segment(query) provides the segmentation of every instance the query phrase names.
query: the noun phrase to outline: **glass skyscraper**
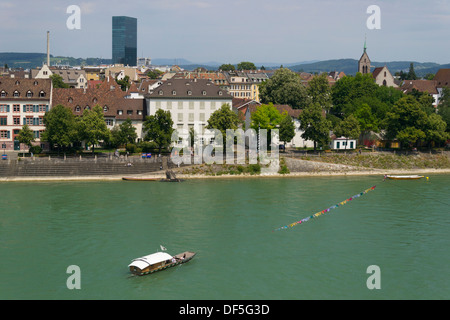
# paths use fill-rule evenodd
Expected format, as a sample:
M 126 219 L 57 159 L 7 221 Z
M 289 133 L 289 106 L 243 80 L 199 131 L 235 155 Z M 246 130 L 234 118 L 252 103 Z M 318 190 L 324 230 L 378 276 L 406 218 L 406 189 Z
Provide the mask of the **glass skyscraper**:
M 135 18 L 124 16 L 112 16 L 112 57 L 113 63 L 118 64 L 122 64 L 132 66 L 136 66 L 137 62 L 137 19 Z

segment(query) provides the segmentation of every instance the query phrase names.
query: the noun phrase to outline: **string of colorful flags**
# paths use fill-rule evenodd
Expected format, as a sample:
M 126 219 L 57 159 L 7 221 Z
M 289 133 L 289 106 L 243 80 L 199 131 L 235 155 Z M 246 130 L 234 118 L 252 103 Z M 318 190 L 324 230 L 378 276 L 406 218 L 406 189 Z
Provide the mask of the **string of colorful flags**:
M 280 231 L 278 230 L 288 229 L 289 227 L 293 227 L 299 224 L 301 224 L 310 220 L 311 219 L 318 217 L 324 214 L 329 212 L 331 210 L 346 204 L 346 203 L 362 196 L 370 191 L 374 190 L 376 186 L 367 189 L 362 192 L 355 195 L 330 207 L 314 214 L 298 221 L 292 223 L 288 225 L 276 229 L 273 231 Z

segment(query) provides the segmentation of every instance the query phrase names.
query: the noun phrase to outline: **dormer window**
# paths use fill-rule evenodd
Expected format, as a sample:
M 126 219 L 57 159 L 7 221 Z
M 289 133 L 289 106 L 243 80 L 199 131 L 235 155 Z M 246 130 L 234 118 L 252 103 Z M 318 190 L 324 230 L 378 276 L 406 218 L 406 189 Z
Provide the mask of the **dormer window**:
M 85 110 L 90 110 L 90 108 L 87 104 L 84 109 Z
M 187 93 L 189 96 L 192 95 L 192 91 L 188 90 L 190 91 L 187 91 Z
M 15 92 L 14 90 L 13 96 L 15 97 L 19 97 L 20 95 L 20 93 L 16 90 Z
M 21 82 L 17 81 L 16 80 L 15 85 L 20 85 L 20 83 Z
M 203 90 L 202 93 L 202 95 L 206 95 L 206 91 Z
M 46 95 L 47 94 L 43 91 L 40 91 L 39 93 L 39 97 L 45 97 Z
M 0 93 L 1 97 L 6 97 L 7 95 L 7 94 L 4 90 L 0 92 L 2 93 L 1 94 Z
M 70 97 L 69 96 L 68 101 L 69 103 L 73 103 L 73 99 Z
M 96 99 L 98 98 L 93 98 L 92 102 L 95 104 L 95 102 L 96 104 L 98 100 Z
M 33 83 L 35 86 L 39 84 L 38 83 L 37 81 L 33 81 L 35 82 Z
M 161 89 L 159 92 L 159 95 L 163 95 L 163 91 Z
M 176 91 L 174 89 L 172 92 L 173 95 L 176 95 Z
M 81 107 L 77 105 L 75 109 L 76 112 L 80 112 L 81 111 Z
M 224 92 L 220 91 L 217 93 L 221 96 L 224 94 L 222 93 Z
M 26 97 L 27 96 L 29 98 L 30 98 L 34 95 L 33 94 L 31 91 L 27 91 Z
M 109 109 L 106 104 L 103 108 L 103 110 L 105 113 L 108 112 Z

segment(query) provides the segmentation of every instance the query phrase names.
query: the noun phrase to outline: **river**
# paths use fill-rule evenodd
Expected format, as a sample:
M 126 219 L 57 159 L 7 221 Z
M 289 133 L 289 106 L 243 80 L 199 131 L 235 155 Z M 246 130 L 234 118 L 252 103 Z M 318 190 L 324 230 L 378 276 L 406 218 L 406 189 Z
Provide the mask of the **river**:
M 0 299 L 96 299 L 201 300 L 245 299 L 268 300 L 326 299 L 450 299 L 450 244 L 449 175 L 431 175 L 429 180 L 402 181 L 384 180 L 382 176 L 363 176 L 276 178 L 199 179 L 176 183 L 115 181 L 111 182 L 18 182 L 0 183 Z M 146 276 L 131 276 L 127 267 L 132 259 L 161 250 L 160 244 L 171 254 L 194 250 L 198 254 L 188 263 Z M 334 205 L 375 185 L 376 189 L 310 221 L 279 231 L 274 230 Z M 66 282 L 71 275 L 67 268 L 74 265 L 78 267 L 80 289 L 69 289 Z M 378 288 L 369 289 L 368 282 L 377 284 Z

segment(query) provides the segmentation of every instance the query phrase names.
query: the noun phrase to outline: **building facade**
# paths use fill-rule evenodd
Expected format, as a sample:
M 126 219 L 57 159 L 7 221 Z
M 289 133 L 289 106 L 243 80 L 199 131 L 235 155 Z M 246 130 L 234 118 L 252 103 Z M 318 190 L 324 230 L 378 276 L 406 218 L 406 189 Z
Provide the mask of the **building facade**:
M 112 55 L 113 63 L 118 64 L 122 64 L 126 66 L 137 66 L 137 19 L 135 18 L 124 16 L 112 16 Z
M 28 146 L 19 143 L 18 138 L 19 132 L 26 123 L 33 132 L 35 140 L 34 145 L 38 145 L 45 149 L 49 146 L 41 141 L 41 135 L 45 128 L 43 120 L 46 111 L 49 111 L 53 88 L 52 83 L 50 79 L 28 79 L 0 78 L 0 149 L 3 151 L 28 151 Z
M 220 109 L 223 104 L 228 104 L 231 109 L 232 103 L 232 96 L 218 86 L 208 80 L 202 79 L 171 79 L 158 86 L 153 92 L 145 95 L 146 99 L 147 115 L 154 115 L 158 109 L 170 112 L 173 122 L 173 128 L 177 130 L 183 135 L 187 133 L 192 128 L 198 133 L 203 134 L 209 118 L 216 111 Z

